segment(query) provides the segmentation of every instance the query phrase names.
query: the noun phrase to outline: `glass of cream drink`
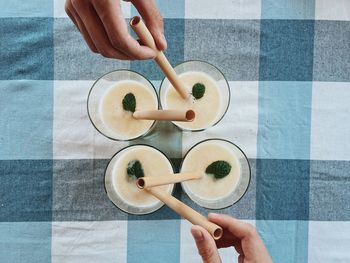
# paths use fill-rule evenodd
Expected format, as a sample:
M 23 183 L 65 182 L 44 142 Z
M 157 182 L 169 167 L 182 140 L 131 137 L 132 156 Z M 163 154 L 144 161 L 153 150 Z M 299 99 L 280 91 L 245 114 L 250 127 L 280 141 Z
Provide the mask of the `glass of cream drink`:
M 143 76 L 135 72 L 127 70 L 117 70 L 108 73 L 99 78 L 93 85 L 89 92 L 87 104 L 89 118 L 96 129 L 102 134 L 111 139 L 127 141 L 141 137 L 151 130 L 155 122 L 154 120 L 138 120 L 133 117 L 134 110 L 157 110 L 159 107 L 157 94 L 152 84 Z
M 198 143 L 191 148 L 184 157 L 181 168 L 181 172 L 202 171 L 205 173 L 202 178 L 197 180 L 185 181 L 181 183 L 182 187 L 188 196 L 196 203 L 203 207 L 211 209 L 221 209 L 233 205 L 244 195 L 248 188 L 251 175 L 249 162 L 243 151 L 234 144 L 228 141 L 220 139 L 209 139 Z
M 163 203 L 143 189 L 139 189 L 136 185 L 137 178 L 144 176 L 160 176 L 170 174 L 174 174 L 173 166 L 165 155 L 160 151 L 151 146 L 143 145 L 133 145 L 125 148 L 116 153 L 111 159 L 105 171 L 105 188 L 109 198 L 117 207 L 126 212 L 132 214 L 147 214 L 155 211 L 163 206 Z M 168 184 L 170 185 L 159 186 L 155 187 L 171 194 L 175 184 Z
M 174 69 L 190 95 L 187 100 L 182 98 L 171 84 L 167 78 L 164 78 L 161 84 L 160 91 L 160 98 L 162 109 L 192 109 L 196 115 L 195 119 L 191 122 L 172 122 L 182 130 L 199 131 L 206 129 L 215 125 L 223 118 L 229 106 L 230 98 L 230 89 L 227 81 L 221 71 L 211 64 L 201 61 L 188 61 L 178 65 Z

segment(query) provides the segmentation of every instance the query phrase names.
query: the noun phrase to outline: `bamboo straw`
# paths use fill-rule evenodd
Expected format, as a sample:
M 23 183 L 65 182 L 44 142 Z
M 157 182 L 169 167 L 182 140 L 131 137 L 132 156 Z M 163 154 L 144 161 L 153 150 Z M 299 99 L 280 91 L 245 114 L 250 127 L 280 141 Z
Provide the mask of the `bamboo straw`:
M 188 99 L 190 95 L 186 88 L 165 56 L 163 52 L 158 50 L 156 46 L 155 42 L 151 34 L 148 29 L 139 16 L 135 16 L 130 20 L 130 25 L 134 31 L 138 36 L 143 44 L 157 51 L 157 55 L 155 58 L 156 62 L 167 77 L 170 82 L 183 99 Z
M 184 218 L 191 222 L 191 223 L 195 225 L 199 225 L 206 229 L 212 236 L 216 240 L 220 239 L 223 233 L 223 229 L 219 226 L 211 222 L 205 217 L 196 211 L 166 192 L 160 190 L 152 187 L 153 188 L 144 189 L 164 203 Z
M 200 179 L 203 175 L 203 173 L 199 171 L 195 172 L 183 173 L 172 174 L 161 176 L 143 177 L 139 178 L 136 182 L 136 185 L 141 189 L 146 188 L 163 185 L 171 184 L 189 180 L 198 179 Z
M 195 116 L 195 112 L 192 110 L 149 110 L 141 111 L 136 111 L 132 114 L 135 119 L 154 120 L 177 121 L 188 122 L 190 122 L 194 120 Z

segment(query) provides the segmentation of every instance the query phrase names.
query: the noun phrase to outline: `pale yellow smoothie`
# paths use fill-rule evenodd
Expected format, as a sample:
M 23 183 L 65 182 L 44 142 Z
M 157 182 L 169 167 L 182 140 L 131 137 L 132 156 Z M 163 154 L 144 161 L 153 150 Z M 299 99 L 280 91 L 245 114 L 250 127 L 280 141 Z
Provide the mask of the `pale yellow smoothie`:
M 196 99 L 192 96 L 187 100 L 184 100 L 173 87 L 170 83 L 166 91 L 164 108 L 168 109 L 191 109 L 197 114 L 193 122 L 173 122 L 178 126 L 184 129 L 195 130 L 204 129 L 216 123 L 222 115 L 220 115 L 221 109 L 221 96 L 218 85 L 214 79 L 208 75 L 202 72 L 192 71 L 179 74 L 179 77 L 185 85 L 185 86 L 190 94 L 192 92 L 192 88 L 195 84 L 199 83 L 205 86 L 205 92 L 202 98 Z
M 186 156 L 182 165 L 181 172 L 187 172 L 199 170 L 204 172 L 209 165 L 217 161 L 224 161 L 230 164 L 231 169 L 228 175 L 222 178 L 216 179 L 212 174 L 205 174 L 201 179 L 183 182 L 183 186 L 194 195 L 203 200 L 219 200 L 228 196 L 234 191 L 237 186 L 240 179 L 241 171 L 239 161 L 235 153 L 232 149 L 232 145 L 228 142 L 217 140 L 210 140 L 199 144 L 192 149 Z
M 101 100 L 99 110 L 102 122 L 109 131 L 115 136 L 121 139 L 125 139 L 126 140 L 140 136 L 149 130 L 154 122 L 153 120 L 138 120 L 132 117 L 133 112 L 124 110 L 122 102 L 126 94 L 130 93 L 134 94 L 136 101 L 136 110 L 158 110 L 158 104 L 156 95 L 148 88 L 142 84 L 135 81 L 127 80 L 125 81 L 121 81 L 110 87 L 105 93 Z
M 129 205 L 139 207 L 145 207 L 152 206 L 161 201 L 155 198 L 150 194 L 145 191 L 147 190 L 139 189 L 136 185 L 136 179 L 127 173 L 128 164 L 133 161 L 137 160 L 141 163 L 145 177 L 150 176 L 160 176 L 169 174 L 173 174 L 173 169 L 167 158 L 160 152 L 151 147 L 140 145 L 130 147 L 128 150 L 123 152 L 114 165 L 112 172 L 113 179 L 112 177 L 113 190 L 116 191 L 122 200 Z M 173 185 L 167 185 L 155 187 L 170 193 L 173 189 Z

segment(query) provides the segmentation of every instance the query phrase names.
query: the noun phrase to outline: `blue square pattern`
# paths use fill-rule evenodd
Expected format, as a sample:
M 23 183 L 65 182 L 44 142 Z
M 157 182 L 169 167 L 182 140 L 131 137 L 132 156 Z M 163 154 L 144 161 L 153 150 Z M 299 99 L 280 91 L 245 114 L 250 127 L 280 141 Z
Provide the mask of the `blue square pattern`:
M 266 82 L 259 82 L 259 104 L 257 150 L 257 154 L 258 158 L 282 159 L 309 159 L 310 155 L 310 138 L 311 120 L 312 88 L 312 82 Z
M 312 81 L 313 65 L 314 31 L 314 21 L 306 20 L 261 20 L 260 51 L 260 65 L 259 76 L 260 80 L 289 81 Z
M 314 19 L 315 13 L 315 0 L 280 0 L 276 1 L 272 0 L 262 0 L 261 15 L 261 19 Z
M 104 186 L 104 173 L 109 160 L 103 159 L 75 159 L 71 160 L 54 160 L 53 167 L 53 221 L 96 221 L 123 220 L 127 220 L 127 214 L 115 207 L 106 194 Z
M 53 116 L 53 81 L 48 81 L 11 80 L 13 81 L 0 81 L 1 96 L 0 97 L 0 159 L 52 159 L 52 138 Z
M 350 176 L 350 161 L 325 161 L 315 160 L 311 161 L 310 168 L 310 220 L 319 221 L 349 221 L 350 219 Z
M 280 221 L 258 220 L 256 224 L 257 229 L 263 240 L 274 262 L 292 263 L 296 262 L 300 263 L 304 263 L 308 262 L 308 221 L 296 221 L 292 220 L 288 221 Z
M 0 81 L 0 88 L 3 94 L 0 98 L 1 111 L 0 128 L 0 140 L 1 144 L 0 151 L 0 159 L 52 159 L 52 137 L 53 115 L 53 81 L 40 81 L 16 80 L 14 81 Z
M 127 256 L 127 263 L 139 263 L 140 261 L 147 263 L 161 263 L 165 262 L 170 263 L 176 263 L 180 262 L 180 234 L 181 220 L 154 220 L 150 221 L 128 221 Z
M 53 18 L 25 18 L 18 17 L 14 18 L 0 18 L 1 25 L 0 30 L 1 39 L 0 44 L 1 55 L 0 64 L 0 79 L 4 80 L 11 79 L 23 79 L 46 80 L 52 80 L 54 71 L 53 66 L 54 62 L 53 55 Z
M 0 191 L 0 198 L 1 202 L 0 211 L 0 221 L 52 221 L 52 160 L 0 160 L 0 183 L 1 187 L 4 191 Z
M 256 204 L 256 220 L 309 220 L 309 186 L 310 160 L 284 160 L 258 159 L 257 163 Z
M 175 66 L 184 60 L 184 19 L 164 19 L 164 25 L 165 35 L 168 43 L 168 47 L 165 54 L 169 61 L 171 65 Z M 130 68 L 133 70 L 138 72 L 143 75 L 147 78 L 151 80 L 161 80 L 164 78 L 164 74 L 162 72 L 159 68 L 154 60 L 150 60 L 146 61 L 132 61 Z
M 206 61 L 218 67 L 229 81 L 243 81 L 259 80 L 260 24 L 260 20 L 219 19 L 185 19 L 185 60 L 197 59 Z
M 53 5 L 54 1 L 42 0 L 33 0 L 29 1 L 17 0 L 5 1 L 7 0 L 0 0 L 0 7 L 1 5 L 0 13 L 0 17 L 53 17 Z
M 350 82 L 350 21 L 327 21 L 321 20 L 319 21 L 315 21 L 315 42 L 313 74 L 313 79 L 319 81 Z
M 51 262 L 51 222 L 2 222 L 0 225 L 0 262 L 5 263 L 44 263 Z

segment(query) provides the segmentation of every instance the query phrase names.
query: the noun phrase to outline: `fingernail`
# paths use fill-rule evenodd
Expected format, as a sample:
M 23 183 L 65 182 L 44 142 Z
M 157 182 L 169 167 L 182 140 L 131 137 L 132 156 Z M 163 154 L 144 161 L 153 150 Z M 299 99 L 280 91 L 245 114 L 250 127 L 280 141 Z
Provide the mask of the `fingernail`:
M 201 231 L 197 229 L 193 229 L 192 232 L 192 234 L 193 236 L 196 241 L 202 241 L 204 239 L 203 235 Z

